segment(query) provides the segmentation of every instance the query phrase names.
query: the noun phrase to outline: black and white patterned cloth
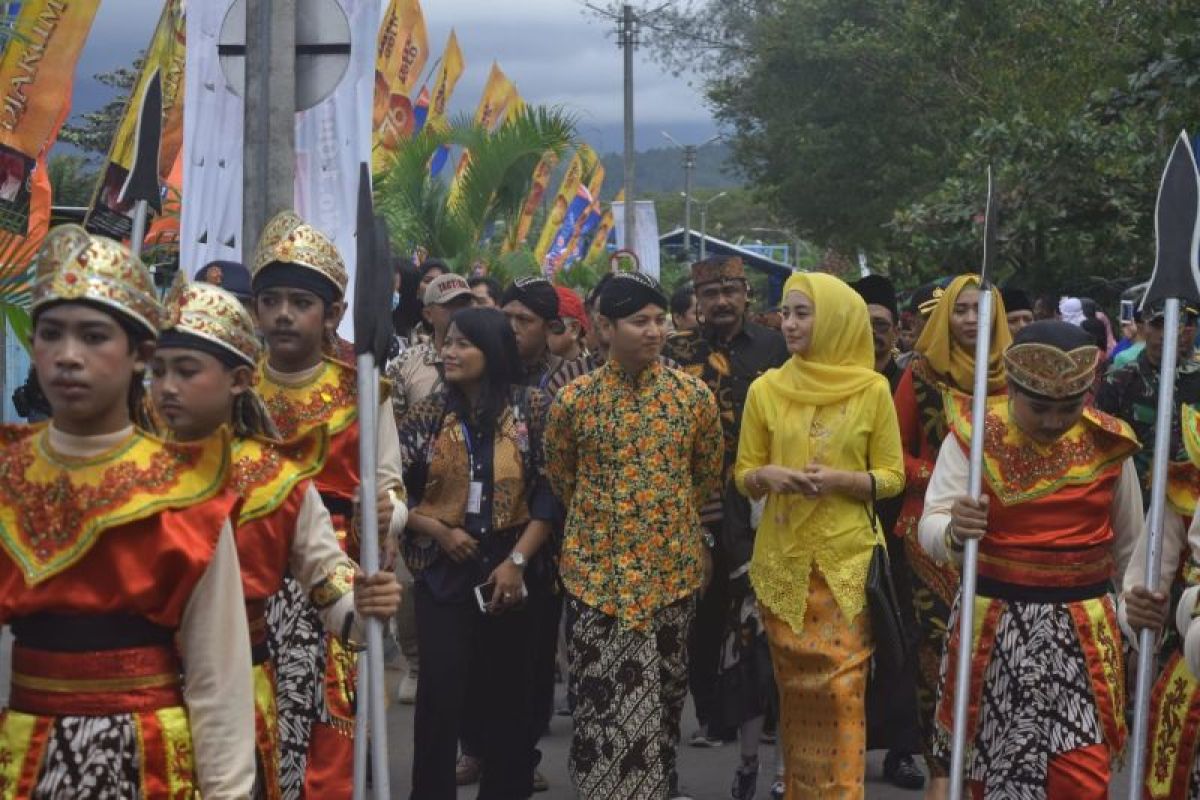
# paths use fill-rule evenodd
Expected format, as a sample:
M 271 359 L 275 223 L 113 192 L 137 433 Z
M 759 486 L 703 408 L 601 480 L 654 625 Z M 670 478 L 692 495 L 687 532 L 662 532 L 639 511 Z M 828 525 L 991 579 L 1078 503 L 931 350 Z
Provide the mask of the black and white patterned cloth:
M 675 761 L 681 715 L 687 692 L 687 635 L 696 607 L 692 597 L 656 611 L 650 631 L 642 632 L 620 627 L 616 618 L 604 614 L 574 598 L 569 598 L 571 626 L 568 637 L 570 672 L 577 699 L 574 714 L 574 729 L 569 758 L 569 772 L 581 800 L 660 800 L 676 787 Z
M 128 714 L 104 716 L 63 716 L 55 720 L 48 739 L 42 769 L 31 797 L 35 800 L 60 800 L 64 798 L 88 798 L 92 800 L 135 800 L 142 797 L 140 766 L 144 760 L 139 746 L 135 716 Z
M 976 736 L 968 752 L 967 779 L 982 783 L 986 800 L 1045 800 L 1049 758 L 1103 742 L 1103 735 L 1087 665 L 1068 605 L 1008 602 L 998 618 L 995 643 L 984 675 Z M 939 729 L 935 742 L 935 755 L 950 762 L 950 733 Z M 947 680 L 954 680 L 954 665 L 943 655 L 940 680 L 944 692 Z M 957 628 L 959 612 L 957 602 L 950 620 L 951 629 Z
M 300 800 L 303 794 L 307 755 L 313 722 L 321 720 L 327 715 L 323 691 L 326 656 L 324 629 L 315 609 L 298 582 L 287 574 L 282 588 L 268 599 L 266 611 L 270 652 L 276 668 L 276 693 L 279 730 L 281 796 L 285 800 Z

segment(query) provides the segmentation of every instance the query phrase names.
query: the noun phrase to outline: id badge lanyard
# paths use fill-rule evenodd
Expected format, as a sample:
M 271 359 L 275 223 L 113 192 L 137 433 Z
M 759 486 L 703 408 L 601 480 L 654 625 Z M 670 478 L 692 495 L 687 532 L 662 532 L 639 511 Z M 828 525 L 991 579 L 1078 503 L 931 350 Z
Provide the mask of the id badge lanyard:
M 468 472 L 470 479 L 468 486 L 468 492 L 466 513 L 477 516 L 482 510 L 483 483 L 477 479 L 475 473 L 475 464 L 472 439 L 465 422 L 460 422 L 461 429 L 468 455 Z

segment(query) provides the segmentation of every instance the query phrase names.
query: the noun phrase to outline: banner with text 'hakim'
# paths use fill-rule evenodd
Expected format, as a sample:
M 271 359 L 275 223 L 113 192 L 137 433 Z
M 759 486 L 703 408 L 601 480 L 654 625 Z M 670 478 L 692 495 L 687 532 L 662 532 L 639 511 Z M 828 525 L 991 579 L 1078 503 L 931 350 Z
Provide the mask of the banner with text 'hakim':
M 24 305 L 28 300 L 31 259 L 48 228 L 51 202 L 46 156 L 69 110 L 76 63 L 92 25 L 97 5 L 96 0 L 30 0 L 3 4 L 4 22 L 17 34 L 8 40 L 0 57 L 0 299 Z

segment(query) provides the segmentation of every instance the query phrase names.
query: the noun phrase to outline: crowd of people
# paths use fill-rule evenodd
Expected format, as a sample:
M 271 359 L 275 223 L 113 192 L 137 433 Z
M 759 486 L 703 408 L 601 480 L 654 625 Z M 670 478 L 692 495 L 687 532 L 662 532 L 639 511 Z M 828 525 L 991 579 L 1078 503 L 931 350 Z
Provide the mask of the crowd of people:
M 10 706 L 0 713 L 0 794 L 6 797 L 350 798 L 352 786 L 356 658 L 367 618 L 387 622 L 404 672 L 397 699 L 414 704 L 413 800 L 447 800 L 474 782 L 482 800 L 521 800 L 549 787 L 538 746 L 556 710 L 573 717 L 568 769 L 573 791 L 586 800 L 672 800 L 686 796 L 675 760 L 678 746 L 739 748 L 729 796 L 752 800 L 764 770 L 770 798 L 863 798 L 866 750 L 885 749 L 884 776 L 898 787 L 946 796 L 958 650 L 972 650 L 966 773 L 975 798 L 1103 798 L 1128 739 L 1124 644 L 1145 628 L 1163 632 L 1145 791 L 1152 798 L 1200 797 L 1200 629 L 1193 625 L 1200 584 L 1200 531 L 1192 523 L 1200 487 L 1200 364 L 1193 358 L 1197 311 L 1184 309 L 1161 581 L 1145 588 L 1146 509 L 1163 343 L 1163 308 L 1151 304 L 1115 332 L 1091 300 L 1038 298 L 964 275 L 916 289 L 902 311 L 895 288 L 881 275 L 847 283 L 827 273 L 793 273 L 764 325 L 752 320 L 753 292 L 740 258 L 716 255 L 691 265 L 690 280 L 671 295 L 643 273 L 609 273 L 585 296 L 535 276 L 502 287 L 486 275 L 460 276 L 437 258 L 395 265 L 394 329 L 375 430 L 361 428 L 355 366 L 336 330 L 346 307 L 347 268 L 332 241 L 289 211 L 268 223 L 248 264 L 212 263 L 159 299 L 146 267 L 122 246 L 69 225 L 53 230 L 38 256 L 32 302 L 34 379 L 49 421 L 0 428 L 0 619 L 15 635 Z M 381 571 L 362 574 L 359 442 L 376 437 Z M 989 328 L 982 497 L 967 495 L 976 339 Z M 871 585 L 880 563 L 896 588 L 903 659 L 883 659 Z M 980 542 L 974 631 L 958 634 L 959 566 L 967 540 Z M 980 319 L 981 293 L 994 293 L 993 317 Z M 697 727 L 681 735 L 689 695 Z M 566 708 L 555 708 L 558 678 L 567 683 Z

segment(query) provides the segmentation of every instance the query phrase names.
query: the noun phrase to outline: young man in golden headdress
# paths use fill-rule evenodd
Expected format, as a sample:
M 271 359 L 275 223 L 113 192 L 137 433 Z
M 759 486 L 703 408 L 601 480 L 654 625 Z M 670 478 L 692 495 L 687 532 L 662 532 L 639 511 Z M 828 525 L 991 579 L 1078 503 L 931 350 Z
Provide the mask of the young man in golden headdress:
M 346 268 L 333 242 L 290 210 L 277 215 L 266 224 L 251 265 L 258 328 L 264 336 L 268 352 L 257 387 L 282 438 L 293 439 L 319 426 L 327 426 L 331 438 L 324 468 L 312 480 L 329 512 L 343 547 L 352 558 L 358 558 L 357 523 L 355 519 L 359 486 L 359 425 L 355 368 L 325 355 L 324 343 L 331 341 L 345 307 Z M 321 628 L 311 611 L 301 615 L 283 610 L 284 605 L 308 609 L 307 599 L 295 592 L 297 604 L 280 604 L 280 611 L 267 613 L 292 653 L 310 652 L 313 658 L 279 664 L 282 769 L 285 791 L 303 771 L 306 797 L 349 798 L 351 792 L 354 713 L 352 655 L 332 636 L 326 636 L 327 648 L 315 647 Z M 380 392 L 377 440 L 381 544 L 387 569 L 394 556 L 406 514 L 398 437 L 386 389 Z M 336 588 L 350 589 L 349 573 Z
M 49 234 L 38 257 L 33 292 L 33 354 L 37 376 L 53 411 L 48 424 L 0 428 L 0 620 L 15 632 L 10 703 L 0 716 L 0 795 L 23 798 L 205 797 L 238 800 L 251 796 L 255 777 L 249 640 L 231 518 L 237 496 L 226 488 L 230 459 L 226 435 L 186 444 L 164 442 L 136 426 L 142 415 L 142 374 L 163 317 L 150 275 L 140 261 L 119 244 L 64 225 Z
M 402 593 L 394 575 L 385 571 L 366 578 L 339 546 L 330 516 L 310 478 L 322 470 L 329 443 L 327 429 L 321 425 L 289 443 L 278 441 L 274 426 L 252 383 L 262 349 L 252 319 L 237 297 L 208 283 L 189 283 L 181 276 L 166 301 L 167 318 L 151 363 L 153 400 L 158 411 L 178 441 L 197 441 L 212 435 L 221 426 L 232 425 L 234 434 L 231 482 L 243 500 L 235 530 L 255 668 L 256 739 L 260 770 L 260 785 L 267 800 L 280 798 L 275 669 L 268 642 L 267 600 L 283 588 L 285 574 L 294 577 L 319 615 L 325 629 L 345 643 L 364 640 L 363 614 L 386 620 L 398 610 Z M 354 591 L 345 590 L 346 576 L 353 576 Z
M 1143 526 L 1141 497 L 1131 456 L 1139 446 L 1128 424 L 1086 407 L 1099 352 L 1086 332 L 1070 324 L 1047 320 L 1024 327 L 1004 356 L 1009 395 L 989 398 L 985 422 L 984 491 L 979 502 L 967 497 L 968 456 L 972 429 L 970 397 L 946 402 L 951 433 L 942 444 L 930 481 L 919 532 L 921 546 L 938 562 L 959 563 L 966 539 L 979 539 L 978 581 L 972 647 L 966 775 L 975 797 L 1069 798 L 1083 800 L 1107 798 L 1112 764 L 1126 742 L 1125 691 L 1121 644 L 1110 587 L 1119 583 Z M 937 715 L 939 756 L 948 758 L 956 691 L 953 667 L 961 641 L 956 608 L 942 668 L 942 684 Z

